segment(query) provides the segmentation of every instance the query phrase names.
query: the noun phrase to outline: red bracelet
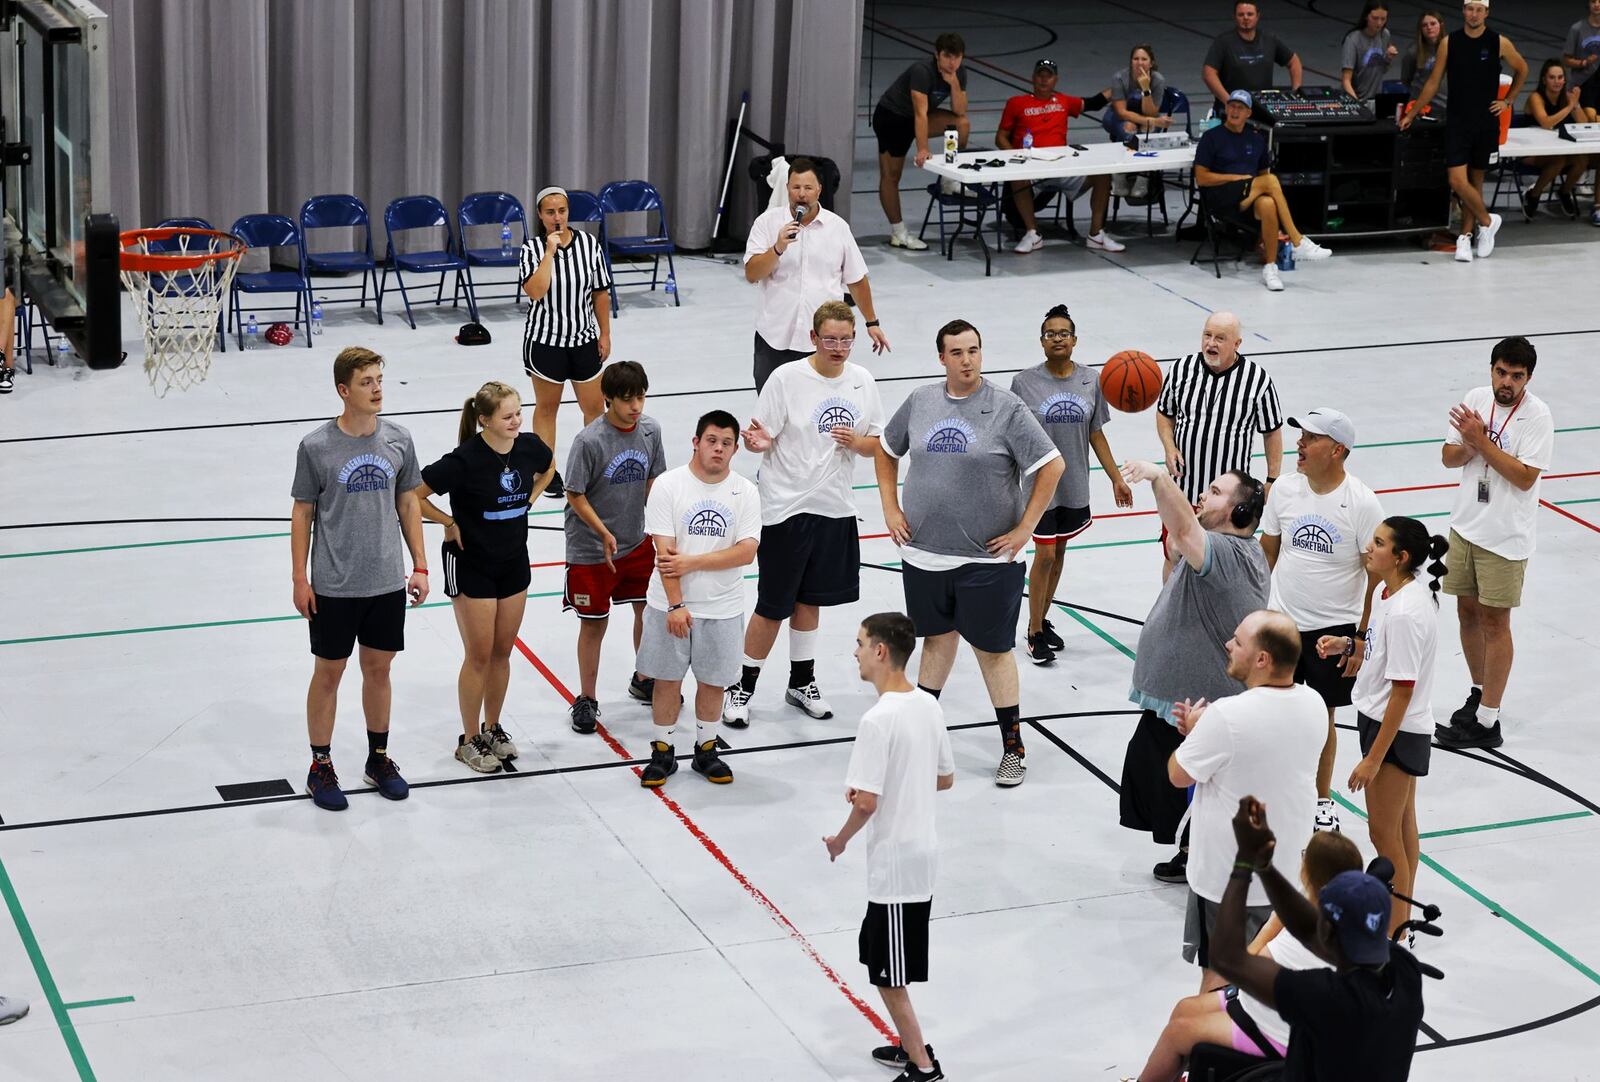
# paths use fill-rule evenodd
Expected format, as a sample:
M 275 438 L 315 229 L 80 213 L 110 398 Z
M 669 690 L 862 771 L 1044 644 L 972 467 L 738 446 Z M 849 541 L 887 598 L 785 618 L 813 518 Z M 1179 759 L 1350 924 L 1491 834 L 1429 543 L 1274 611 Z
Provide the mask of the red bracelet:
M 429 570 L 421 568 L 414 568 L 412 574 L 421 574 L 427 576 Z

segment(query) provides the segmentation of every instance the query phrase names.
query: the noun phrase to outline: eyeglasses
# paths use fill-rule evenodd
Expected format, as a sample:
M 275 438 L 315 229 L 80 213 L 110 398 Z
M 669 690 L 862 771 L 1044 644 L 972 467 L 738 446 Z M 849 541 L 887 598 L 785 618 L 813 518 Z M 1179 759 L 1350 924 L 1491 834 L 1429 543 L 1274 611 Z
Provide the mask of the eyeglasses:
M 1041 334 L 1042 339 L 1050 341 L 1062 341 L 1076 337 L 1075 332 L 1055 330 L 1057 331 L 1046 331 Z
M 821 345 L 830 350 L 850 350 L 855 343 L 855 337 L 845 338 L 823 337 L 818 339 Z

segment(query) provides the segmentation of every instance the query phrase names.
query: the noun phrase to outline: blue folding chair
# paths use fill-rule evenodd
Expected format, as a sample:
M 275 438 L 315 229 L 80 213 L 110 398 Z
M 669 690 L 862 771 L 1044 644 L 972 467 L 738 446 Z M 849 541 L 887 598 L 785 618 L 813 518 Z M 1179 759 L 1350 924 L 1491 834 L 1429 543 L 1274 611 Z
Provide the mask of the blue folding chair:
M 1153 214 L 1158 211 L 1162 214 L 1164 226 L 1170 224 L 1166 203 L 1165 191 L 1168 184 L 1165 173 L 1157 171 L 1148 175 L 1151 188 L 1145 205 L 1147 221 L 1147 236 L 1153 236 Z M 1189 99 L 1183 91 L 1169 86 L 1165 91 L 1158 113 L 1171 116 L 1175 122 L 1180 113 L 1183 117 L 1185 133 L 1192 137 L 1192 114 Z M 1188 193 L 1191 189 L 1190 180 L 1180 168 L 1172 185 Z M 1124 197 L 1119 195 L 1113 195 L 1110 221 L 1116 222 Z M 1184 214 L 1180 219 L 1180 225 L 1190 212 L 1190 207 L 1186 204 Z
M 458 228 L 457 239 L 459 253 L 466 263 L 467 281 L 475 296 L 477 284 L 472 275 L 473 267 L 505 267 L 520 268 L 521 247 L 527 243 L 529 232 L 525 209 L 516 197 L 504 192 L 478 192 L 466 196 L 459 205 L 457 215 Z M 494 247 L 469 248 L 468 230 L 482 227 L 495 227 Z M 500 227 L 508 225 L 512 227 L 512 246 L 509 252 L 503 249 Z M 519 280 L 510 296 L 520 305 L 525 298 Z M 502 295 L 490 294 L 486 299 L 501 299 Z
M 192 275 L 181 271 L 168 274 L 154 273 L 149 276 L 149 286 L 147 290 L 147 305 L 156 292 L 188 292 L 192 287 Z M 195 217 L 173 217 L 158 222 L 155 228 L 185 228 L 214 230 L 214 226 L 206 219 Z M 148 253 L 176 253 L 182 250 L 182 243 L 178 239 L 150 240 L 147 245 Z M 225 327 L 223 314 L 219 312 L 217 330 L 219 352 L 225 352 Z
M 294 297 L 292 326 L 304 326 L 306 347 L 312 348 L 310 320 L 311 302 L 309 282 L 301 271 L 271 270 L 269 253 L 269 269 L 261 272 L 236 271 L 230 290 L 230 316 L 240 347 L 244 348 L 244 309 L 241 304 L 241 294 L 292 293 Z M 294 221 L 284 215 L 254 214 L 243 216 L 235 221 L 230 231 L 241 239 L 248 248 L 293 248 L 298 255 L 301 248 L 301 233 Z M 291 310 L 288 305 L 252 306 L 248 312 L 274 312 Z
M 611 282 L 609 289 L 612 314 L 616 314 L 618 310 L 617 289 L 615 275 L 611 273 L 611 263 L 605 247 L 606 243 L 605 221 L 598 195 L 584 190 L 568 190 L 569 213 L 568 225 L 591 224 L 597 225 L 596 235 L 600 242 L 602 253 L 606 261 Z
M 361 286 L 323 286 L 317 291 L 322 293 L 360 290 L 359 305 L 364 308 L 367 300 L 367 283 L 370 276 L 374 289 L 376 312 L 380 325 L 383 321 L 381 306 L 381 286 L 373 253 L 370 217 L 365 204 L 352 194 L 329 194 L 312 197 L 303 204 L 299 212 L 301 273 L 308 283 L 313 273 L 344 275 L 358 271 L 361 275 Z M 352 228 L 361 232 L 360 248 L 310 252 L 310 234 L 313 229 Z M 335 301 L 327 303 L 349 303 L 349 301 Z
M 471 322 L 478 322 L 476 302 L 467 273 L 467 261 L 455 253 L 455 243 L 447 209 L 438 198 L 426 194 L 396 198 L 387 205 L 384 218 L 387 238 L 385 264 L 379 290 L 379 310 L 388 273 L 393 269 L 400 289 L 408 320 L 412 328 L 416 327 L 403 274 L 409 272 L 416 274 L 439 273 L 439 280 L 435 304 L 442 304 L 442 293 L 446 275 L 455 272 L 455 289 L 452 304 L 456 307 L 465 291 Z M 396 235 L 404 231 L 443 228 L 443 247 L 402 254 L 396 247 Z
M 609 183 L 598 193 L 602 245 L 613 286 L 611 291 L 613 314 L 617 314 L 617 272 L 611 256 L 651 256 L 650 289 L 654 291 L 658 283 L 660 258 L 666 257 L 675 306 L 682 306 L 676 286 L 675 269 L 672 257 L 674 245 L 670 235 L 667 210 L 657 189 L 646 181 L 629 180 Z M 633 236 L 614 236 L 607 219 L 611 214 L 646 213 L 657 211 L 658 227 L 656 232 Z M 625 273 L 642 275 L 645 269 L 628 267 Z

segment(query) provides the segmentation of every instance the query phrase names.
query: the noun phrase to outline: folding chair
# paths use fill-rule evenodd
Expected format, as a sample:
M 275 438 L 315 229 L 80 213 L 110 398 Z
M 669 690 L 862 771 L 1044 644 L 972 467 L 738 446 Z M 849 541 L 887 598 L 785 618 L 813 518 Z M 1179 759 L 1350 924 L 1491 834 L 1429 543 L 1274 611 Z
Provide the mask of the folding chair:
M 1170 226 L 1165 193 L 1167 184 L 1165 172 L 1156 171 L 1147 175 L 1153 190 L 1148 193 L 1149 200 L 1145 205 L 1147 220 L 1147 236 L 1153 236 L 1153 215 L 1158 209 L 1162 216 L 1164 227 Z M 1192 138 L 1192 115 L 1189 99 L 1185 93 L 1170 86 L 1166 88 L 1158 113 L 1170 115 L 1175 121 L 1180 112 L 1183 117 L 1183 130 Z M 1113 193 L 1110 221 L 1116 222 L 1124 197 Z M 1173 184 L 1188 191 L 1190 186 L 1184 170 L 1179 169 Z M 1183 217 L 1187 218 L 1188 206 Z M 1192 173 L 1192 168 L 1186 172 Z
M 681 306 L 681 297 L 678 293 L 672 256 L 675 247 L 670 235 L 667 210 L 656 188 L 642 179 L 608 183 L 598 192 L 598 208 L 601 218 L 602 246 L 612 282 L 613 314 L 618 310 L 616 296 L 618 273 L 612 259 L 613 255 L 651 257 L 650 288 L 654 292 L 658 282 L 660 261 L 664 255 L 668 265 L 668 277 L 673 286 L 674 306 Z M 658 229 L 653 233 L 631 236 L 617 236 L 612 233 L 608 219 L 610 215 L 628 213 L 647 213 L 654 210 L 658 216 Z M 643 268 L 628 267 L 624 273 L 643 275 Z
M 953 259 L 953 247 L 963 228 L 970 227 L 981 242 L 982 221 L 984 214 L 992 212 L 994 216 L 995 250 L 999 251 L 1003 244 L 1000 205 L 1003 195 L 998 198 L 988 184 L 964 185 L 959 193 L 944 193 L 941 180 L 927 184 L 930 200 L 917 238 L 923 240 L 935 207 L 939 210 L 939 246 L 948 259 Z M 953 211 L 955 219 L 953 223 L 947 222 L 947 214 Z M 952 226 L 947 239 L 947 224 Z
M 310 197 L 301 207 L 299 217 L 301 239 L 300 269 L 308 284 L 313 273 L 344 275 L 357 271 L 362 275 L 360 286 L 324 286 L 317 290 L 322 293 L 360 290 L 359 304 L 363 309 L 367 301 L 367 283 L 370 275 L 374 291 L 376 313 L 379 323 L 384 322 L 381 307 L 381 286 L 372 247 L 370 216 L 364 203 L 353 194 L 330 194 Z M 360 230 L 360 246 L 348 250 L 310 251 L 311 230 L 326 228 L 348 228 Z
M 1206 232 L 1189 260 L 1191 266 L 1200 260 L 1202 251 L 1209 242 L 1213 253 L 1207 261 L 1211 263 L 1215 277 L 1221 279 L 1220 266 L 1223 240 L 1231 236 L 1239 243 L 1234 258 L 1235 264 L 1239 263 L 1246 253 L 1253 250 L 1259 238 L 1259 231 L 1232 220 L 1219 217 L 1213 213 L 1207 202 L 1204 190 L 1198 190 L 1195 205 L 1198 217 Z
M 1539 159 L 1513 158 L 1509 159 L 1500 154 L 1492 168 L 1495 174 L 1494 192 L 1485 205 L 1492 211 L 1499 201 L 1509 173 L 1512 192 L 1518 211 L 1526 222 L 1532 220 L 1524 201 L 1524 193 L 1531 184 L 1525 186 L 1524 179 L 1536 180 L 1542 170 Z M 1536 126 L 1531 116 L 1521 111 L 1513 113 L 1511 128 L 1527 128 Z M 1557 186 L 1553 183 L 1543 198 L 1552 198 Z
M 466 265 L 465 270 L 468 284 L 475 297 L 477 286 L 472 274 L 473 268 L 503 267 L 520 268 L 521 249 L 530 238 L 525 208 L 515 196 L 504 192 L 477 192 L 464 197 L 457 210 L 457 240 L 459 253 Z M 482 227 L 495 227 L 494 247 L 469 248 L 468 230 Z M 512 248 L 508 253 L 503 249 L 501 234 L 504 226 L 512 227 Z M 519 307 L 525 297 L 519 280 L 510 295 Z M 490 294 L 487 299 L 502 299 L 507 295 Z
M 157 289 L 187 292 L 192 284 L 190 273 L 181 271 L 168 274 L 152 274 L 149 279 L 151 288 L 147 291 L 147 303 L 150 303 L 150 297 Z M 173 217 L 158 222 L 155 228 L 185 228 L 214 230 L 214 226 L 206 219 L 195 217 Z M 149 241 L 147 248 L 150 253 L 174 253 L 180 251 L 181 243 L 174 239 Z M 225 352 L 225 328 L 223 315 L 219 313 L 217 331 L 219 352 Z M 48 332 L 45 340 L 48 347 Z M 54 364 L 53 354 L 50 362 Z
M 289 293 L 294 295 L 294 306 L 273 305 L 251 307 L 249 313 L 293 310 L 292 326 L 305 328 L 305 344 L 309 349 L 313 346 L 310 330 L 311 299 L 309 283 L 303 272 L 271 269 L 269 252 L 268 270 L 257 272 L 236 271 L 230 289 L 230 316 L 240 348 L 244 348 L 244 309 L 241 304 L 241 294 Z M 254 214 L 244 216 L 235 221 L 230 231 L 243 240 L 248 248 L 294 248 L 297 259 L 301 246 L 301 233 L 294 221 L 284 215 Z
M 440 274 L 435 304 L 442 304 L 443 285 L 448 274 L 455 273 L 455 290 L 451 306 L 458 306 L 461 295 L 465 291 L 471 322 L 478 322 L 476 302 L 467 274 L 467 261 L 454 252 L 455 244 L 447 210 L 439 199 L 430 195 L 415 195 L 393 199 L 385 209 L 386 255 L 383 276 L 380 282 L 378 303 L 381 311 L 384 284 L 391 267 L 396 276 L 411 328 L 416 327 L 403 272 Z M 396 235 L 405 231 L 436 228 L 444 229 L 444 242 L 442 248 L 402 254 L 396 247 Z

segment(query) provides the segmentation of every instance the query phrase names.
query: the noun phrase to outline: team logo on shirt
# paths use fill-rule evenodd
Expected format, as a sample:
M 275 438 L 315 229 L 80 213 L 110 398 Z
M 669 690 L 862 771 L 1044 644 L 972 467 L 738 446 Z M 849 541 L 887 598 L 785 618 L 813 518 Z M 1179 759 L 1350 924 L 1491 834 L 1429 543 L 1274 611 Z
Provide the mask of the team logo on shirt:
M 728 534 L 728 524 L 733 518 L 733 510 L 721 503 L 710 499 L 694 504 L 683 518 L 689 537 L 711 537 L 726 538 Z
M 386 490 L 398 470 L 386 457 L 374 454 L 363 454 L 352 459 L 343 466 L 338 474 L 338 481 L 345 486 L 347 493 L 354 493 Z
M 1343 540 L 1342 534 L 1335 524 L 1317 515 L 1307 515 L 1296 519 L 1292 525 L 1290 541 L 1291 547 L 1302 551 L 1332 556 L 1336 548 Z
M 963 454 L 968 453 L 969 445 L 975 437 L 975 430 L 969 423 L 959 417 L 950 417 L 935 422 L 928 431 L 925 437 L 925 450 L 929 453 L 948 453 Z
M 645 482 L 648 471 L 648 458 L 644 453 L 636 449 L 629 448 L 618 453 L 605 468 L 602 475 L 614 485 Z
M 506 467 L 500 474 L 498 480 L 500 486 L 504 492 L 517 495 L 522 485 L 522 479 L 520 471 Z
M 819 434 L 829 434 L 836 427 L 842 426 L 854 429 L 861 412 L 856 404 L 842 397 L 831 397 L 821 402 L 813 411 L 811 419 Z
M 1038 413 L 1043 424 L 1081 423 L 1090 417 L 1091 405 L 1079 395 L 1069 392 L 1059 392 L 1052 395 L 1039 405 Z

